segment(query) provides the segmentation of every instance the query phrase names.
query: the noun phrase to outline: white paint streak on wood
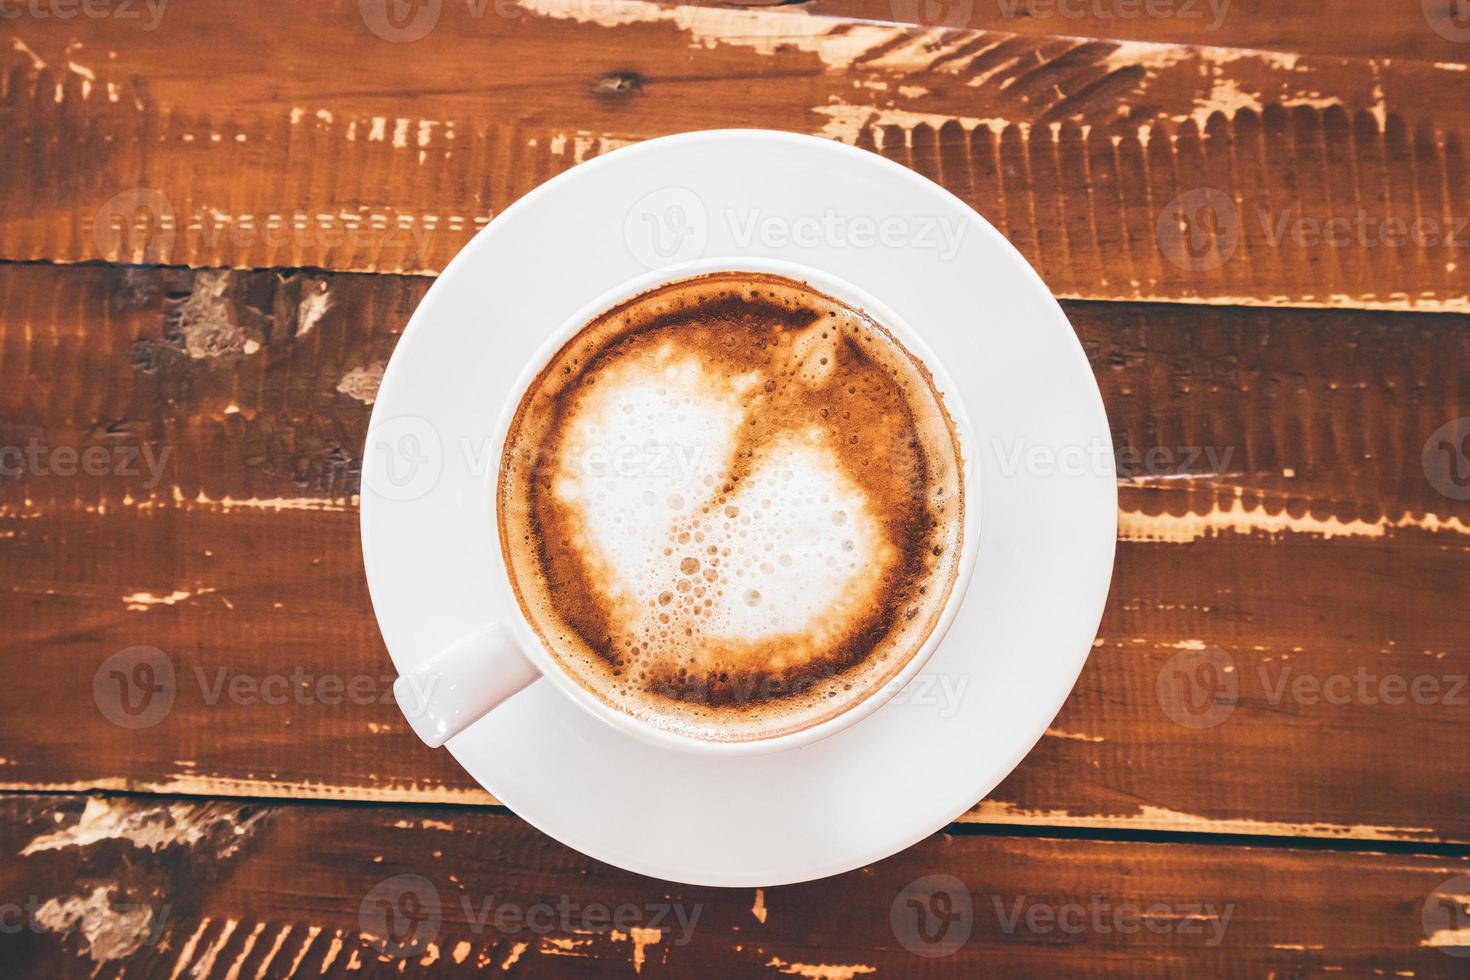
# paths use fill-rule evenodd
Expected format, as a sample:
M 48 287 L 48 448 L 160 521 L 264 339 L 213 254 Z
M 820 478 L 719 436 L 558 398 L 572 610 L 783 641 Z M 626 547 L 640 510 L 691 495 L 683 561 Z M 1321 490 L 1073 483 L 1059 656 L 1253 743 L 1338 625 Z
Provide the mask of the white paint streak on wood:
M 482 789 L 449 787 L 441 784 L 423 785 L 411 782 L 366 786 L 351 786 L 310 781 L 293 781 L 243 778 L 201 773 L 181 773 L 175 778 L 156 780 L 136 780 L 123 777 L 103 777 L 91 780 L 68 782 L 44 782 L 24 781 L 0 782 L 0 788 L 11 791 L 63 793 L 84 793 L 90 791 L 141 792 L 168 795 L 223 796 L 240 796 L 256 798 L 325 799 L 478 805 L 495 804 L 496 800 Z
M 192 291 L 177 309 L 177 326 L 184 351 L 194 360 L 220 357 L 232 354 L 254 354 L 260 349 L 259 341 L 247 335 L 246 331 L 234 321 L 232 304 L 226 297 L 229 288 L 231 273 L 227 270 L 201 270 L 195 276 Z
M 1234 306 L 1291 309 L 1332 309 L 1349 306 L 1355 309 L 1419 312 L 1470 313 L 1470 294 L 1435 298 L 1401 296 L 1384 298 L 1371 294 L 1356 296 L 1335 295 L 1322 298 L 1279 295 L 1236 296 L 1212 292 L 1206 297 L 1154 294 L 1137 287 L 1131 296 L 1121 297 L 1116 293 L 1056 292 L 1056 299 L 1115 300 L 1122 298 L 1137 302 Z
M 507 958 L 499 967 L 504 971 L 509 971 L 520 959 L 528 947 L 528 943 L 524 942 L 516 942 L 513 946 L 510 953 Z
M 1381 517 L 1375 520 L 1356 518 L 1345 521 L 1336 517 L 1292 516 L 1284 506 L 1272 513 L 1264 504 L 1248 509 L 1239 490 L 1226 508 L 1215 500 L 1209 512 L 1182 515 L 1146 514 L 1135 510 L 1119 509 L 1119 538 L 1125 541 L 1171 543 L 1186 543 L 1227 533 L 1268 535 L 1305 534 L 1331 539 L 1337 537 L 1385 537 L 1391 530 L 1414 529 L 1436 533 L 1446 532 L 1470 536 L 1470 527 L 1456 515 L 1446 518 L 1431 514 L 1417 516 L 1406 514 L 1395 518 Z
M 1093 743 L 1100 743 L 1105 741 L 1105 738 L 1101 736 L 1094 736 L 1081 733 L 1073 733 L 1053 728 L 1049 728 L 1044 732 L 1045 736 L 1061 739 Z
M 298 951 L 289 968 L 283 976 L 288 977 L 293 977 L 316 938 L 321 934 L 321 927 L 313 925 L 308 927 L 306 940 Z
M 366 404 L 374 404 L 386 367 L 385 363 L 376 363 L 366 366 L 353 368 L 343 375 L 336 387 L 337 391 Z
M 196 594 L 202 595 L 212 593 L 214 589 L 201 589 L 196 593 L 185 590 L 176 590 L 167 595 L 156 595 L 146 591 L 142 591 L 123 596 L 122 600 L 129 611 L 147 611 L 152 607 L 158 605 L 172 606 Z
M 47 63 L 22 40 L 18 37 L 12 37 L 12 46 L 14 50 L 26 56 L 30 59 L 33 69 L 38 71 L 43 70 L 47 67 Z
M 177 959 L 169 980 L 177 980 L 192 959 L 198 943 L 212 920 L 208 917 L 204 917 L 200 922 L 194 933 L 190 937 L 183 946 Z
M 191 977 L 197 980 L 203 980 L 210 976 L 219 953 L 224 949 L 238 926 L 237 920 L 226 919 L 219 936 L 200 956 L 189 972 Z
M 1441 840 L 1436 830 L 1426 827 L 1396 827 L 1362 824 L 1353 825 L 1267 821 L 1248 818 L 1216 818 L 1197 815 L 1143 803 L 1134 814 L 1079 814 L 1064 810 L 1027 808 L 1003 801 L 985 800 L 961 819 L 965 822 L 1017 824 L 1031 826 L 1061 826 L 1103 828 L 1127 827 L 1137 829 L 1237 834 L 1263 836 L 1317 837 L 1366 840 Z
M 102 841 L 125 840 L 137 848 L 155 851 L 176 845 L 193 846 L 203 839 L 222 823 L 232 826 L 237 837 L 248 835 L 264 811 L 242 818 L 242 807 L 216 803 L 177 802 L 166 806 L 140 806 L 132 801 L 92 797 L 87 800 L 82 814 L 75 824 L 36 837 L 20 852 L 21 856 L 70 847 L 84 848 Z M 239 846 L 235 843 L 219 856 L 227 856 Z
M 751 911 L 753 915 L 761 924 L 765 924 L 767 920 L 768 911 L 765 904 L 765 898 L 763 889 L 755 889 L 755 897 Z
M 765 965 L 776 969 L 783 974 L 798 976 L 812 980 L 852 980 L 856 976 L 876 973 L 876 967 L 862 964 L 847 965 L 823 964 L 810 964 L 785 961 L 773 956 Z
M 332 963 L 334 963 L 343 947 L 343 934 L 341 930 L 335 930 L 318 972 L 323 976 L 327 973 Z
M 296 337 L 299 338 L 309 333 L 317 324 L 330 308 L 332 300 L 326 279 L 308 284 L 305 288 L 306 294 L 298 303 Z
M 1463 947 L 1470 948 L 1470 925 L 1458 928 L 1449 928 L 1437 930 L 1419 944 L 1424 947 L 1441 948 Z
M 588 955 L 582 948 L 592 945 L 593 939 L 575 937 L 542 937 L 538 952 L 542 954 L 584 957 Z
M 589 3 L 584 0 L 520 0 L 520 8 L 541 17 L 616 27 L 639 23 L 667 23 L 690 34 L 692 46 L 710 48 L 726 45 L 750 48 L 769 57 L 782 48 L 814 53 L 830 71 L 846 70 L 858 57 L 897 37 L 912 35 L 912 41 L 865 63 L 864 67 L 898 70 L 922 68 L 942 51 L 945 31 L 863 23 L 837 17 L 789 14 L 711 6 L 673 7 L 644 0 L 621 0 L 615 3 Z
M 231 965 L 226 974 L 224 980 L 238 980 L 239 975 L 245 961 L 253 950 L 266 925 L 263 921 L 258 923 L 244 940 L 240 954 Z
M 142 946 L 152 926 L 153 908 L 145 904 L 130 904 L 121 908 L 114 904 L 112 886 L 101 885 L 93 889 L 89 894 L 49 899 L 38 906 L 33 914 L 35 923 L 50 932 L 79 935 L 82 951 L 98 964 L 130 956 Z
M 655 927 L 640 927 L 634 926 L 629 929 L 630 936 L 633 946 L 632 963 L 636 973 L 640 973 L 646 958 L 646 947 L 662 942 L 662 929 Z
M 930 113 L 842 102 L 834 97 L 830 104 L 812 107 L 812 112 L 829 117 L 817 135 L 853 144 L 863 128 L 896 125 L 909 130 L 920 124 L 928 124 L 937 129 L 952 121 L 957 122 L 968 131 L 982 125 L 993 130 L 996 122 L 1004 129 L 1005 121 L 941 113 Z

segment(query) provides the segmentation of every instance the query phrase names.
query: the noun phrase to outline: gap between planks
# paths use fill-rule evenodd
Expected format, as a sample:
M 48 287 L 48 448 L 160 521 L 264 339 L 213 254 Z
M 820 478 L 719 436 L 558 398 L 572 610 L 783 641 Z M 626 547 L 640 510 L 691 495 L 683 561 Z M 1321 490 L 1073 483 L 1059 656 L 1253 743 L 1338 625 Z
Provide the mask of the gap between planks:
M 936 833 L 1150 843 L 1307 849 L 1459 857 L 1470 857 L 1470 841 L 1428 839 L 1426 829 L 1311 824 L 1245 819 L 1213 819 L 1144 805 L 1139 817 L 1083 816 L 1027 809 L 999 801 L 981 800 L 977 807 L 960 815 Z M 421 806 L 427 809 L 470 809 L 500 812 L 515 817 L 515 812 L 481 789 L 400 790 L 362 789 L 248 781 L 224 778 L 129 784 L 124 780 L 95 780 L 66 784 L 0 783 L 0 797 L 49 795 L 82 797 L 97 796 L 146 800 L 176 798 L 231 800 L 281 805 Z

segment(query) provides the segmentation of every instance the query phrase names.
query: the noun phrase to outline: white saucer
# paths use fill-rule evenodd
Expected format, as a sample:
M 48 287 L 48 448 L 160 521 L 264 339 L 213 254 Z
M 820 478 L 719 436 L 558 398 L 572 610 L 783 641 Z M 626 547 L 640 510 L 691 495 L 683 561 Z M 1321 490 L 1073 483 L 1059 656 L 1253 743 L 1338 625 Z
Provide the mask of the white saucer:
M 547 334 L 588 301 L 662 262 L 745 255 L 785 260 L 827 271 L 876 295 L 921 334 L 956 383 L 976 433 L 981 506 L 979 556 L 966 599 L 945 641 L 914 683 L 870 717 L 824 741 L 788 752 L 715 760 L 652 746 L 591 717 L 545 680 L 537 681 L 447 744 L 458 761 L 495 796 L 538 829 L 594 858 L 643 874 L 700 885 L 771 886 L 838 874 L 895 853 L 939 829 L 983 797 L 1020 762 L 1060 708 L 1087 658 L 1109 588 L 1116 530 L 1116 492 L 1109 425 L 1091 369 L 1062 311 L 1021 254 L 960 200 L 926 179 L 873 153 L 810 137 L 752 129 L 670 136 L 615 151 L 548 181 L 502 213 L 454 260 L 417 309 L 391 360 L 376 402 L 365 462 L 361 520 L 367 577 L 378 621 L 396 668 L 405 673 L 480 623 L 494 618 L 500 560 L 483 490 L 493 429 L 511 385 Z

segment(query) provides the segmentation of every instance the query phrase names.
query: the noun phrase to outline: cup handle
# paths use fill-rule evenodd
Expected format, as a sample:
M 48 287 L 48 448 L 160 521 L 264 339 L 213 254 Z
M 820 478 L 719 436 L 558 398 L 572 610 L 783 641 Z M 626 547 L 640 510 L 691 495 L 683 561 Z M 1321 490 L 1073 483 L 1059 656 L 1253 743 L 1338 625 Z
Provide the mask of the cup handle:
M 509 631 L 501 622 L 491 622 L 466 634 L 418 668 L 398 677 L 393 686 L 394 697 L 416 734 L 431 748 L 438 748 L 509 697 L 528 686 L 541 675 L 537 669 L 520 650 Z

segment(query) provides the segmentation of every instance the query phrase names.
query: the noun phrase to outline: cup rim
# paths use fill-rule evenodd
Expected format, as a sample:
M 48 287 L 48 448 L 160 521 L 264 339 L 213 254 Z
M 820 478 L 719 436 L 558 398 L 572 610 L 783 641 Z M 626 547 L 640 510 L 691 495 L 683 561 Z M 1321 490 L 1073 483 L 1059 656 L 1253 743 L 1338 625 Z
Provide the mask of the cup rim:
M 490 443 L 492 463 L 480 477 L 492 547 L 498 558 L 497 574 L 491 575 L 501 619 L 513 633 L 519 650 L 534 664 L 541 676 L 594 716 L 628 734 L 660 747 L 708 755 L 745 756 L 776 752 L 812 744 L 852 726 L 884 706 L 917 676 L 943 642 L 964 600 L 974 570 L 978 543 L 981 503 L 975 434 L 957 387 L 921 334 L 878 298 L 833 273 L 788 260 L 754 256 L 730 255 L 707 257 L 650 270 L 611 287 L 575 311 L 542 341 L 502 400 Z M 918 649 L 893 676 L 839 714 L 799 730 L 769 737 L 726 741 L 709 740 L 664 729 L 612 707 L 584 687 L 552 656 L 526 616 L 510 582 L 510 571 L 500 540 L 497 492 L 501 463 L 510 426 L 530 385 L 562 347 L 596 317 L 615 306 L 663 285 L 722 271 L 776 274 L 808 285 L 866 313 L 893 334 L 929 371 L 960 442 L 964 505 L 960 558 L 948 597 L 934 625 Z

